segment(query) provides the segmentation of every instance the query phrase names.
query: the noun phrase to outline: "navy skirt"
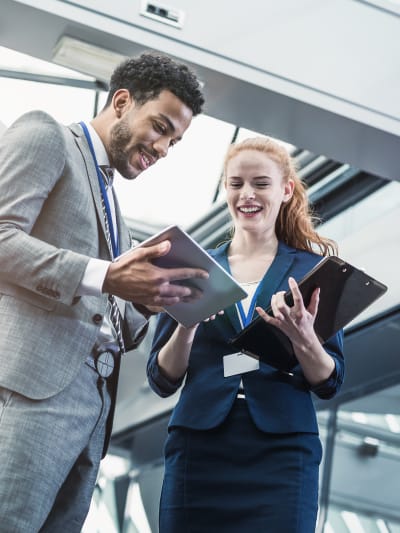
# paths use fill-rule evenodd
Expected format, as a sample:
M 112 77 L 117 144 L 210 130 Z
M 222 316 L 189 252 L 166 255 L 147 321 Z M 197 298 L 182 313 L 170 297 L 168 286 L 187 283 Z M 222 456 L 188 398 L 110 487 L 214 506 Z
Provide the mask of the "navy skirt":
M 249 414 L 246 400 L 237 399 L 228 417 L 219 427 L 210 430 L 200 431 L 177 427 L 170 430 L 165 447 L 165 471 L 160 504 L 160 533 L 314 533 L 318 506 L 318 475 L 322 452 L 319 435 L 306 433 L 284 434 L 267 434 L 256 428 Z

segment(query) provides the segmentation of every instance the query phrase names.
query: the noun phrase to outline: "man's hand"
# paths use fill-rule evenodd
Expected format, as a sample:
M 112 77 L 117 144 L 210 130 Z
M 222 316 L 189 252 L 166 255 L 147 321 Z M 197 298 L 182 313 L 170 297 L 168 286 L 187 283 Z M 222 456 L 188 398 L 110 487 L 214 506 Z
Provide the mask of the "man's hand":
M 208 274 L 205 270 L 193 268 L 161 268 L 153 264 L 152 260 L 167 254 L 171 246 L 170 241 L 165 241 L 156 245 L 147 247 L 138 247 L 127 253 L 109 266 L 103 285 L 103 292 L 115 295 L 127 301 L 131 301 L 148 306 L 165 307 L 183 301 L 187 302 L 193 299 L 201 297 L 201 291 L 183 285 L 176 282 L 193 278 L 208 279 Z

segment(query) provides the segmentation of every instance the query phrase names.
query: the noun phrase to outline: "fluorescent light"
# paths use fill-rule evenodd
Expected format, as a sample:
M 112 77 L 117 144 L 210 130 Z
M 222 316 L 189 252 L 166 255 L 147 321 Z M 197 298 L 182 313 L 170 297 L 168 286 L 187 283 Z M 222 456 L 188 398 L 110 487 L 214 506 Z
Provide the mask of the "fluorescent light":
M 354 422 L 361 424 L 367 424 L 368 420 L 366 414 L 361 412 L 352 412 L 351 414 L 351 418 L 352 418 Z
M 342 510 L 341 515 L 350 533 L 365 533 L 365 531 L 363 527 L 357 514 L 356 514 L 352 512 L 343 511 Z
M 124 60 L 126 56 L 68 36 L 62 36 L 58 42 L 53 52 L 53 61 L 58 64 L 95 77 L 98 81 L 108 82 L 115 67 Z
M 400 433 L 400 422 L 399 424 L 400 417 L 397 416 L 392 414 L 386 414 L 385 417 L 386 422 L 388 425 L 391 432 L 396 433 Z
M 376 524 L 378 528 L 380 533 L 390 533 L 390 532 L 384 521 L 385 520 L 379 519 L 376 522 Z

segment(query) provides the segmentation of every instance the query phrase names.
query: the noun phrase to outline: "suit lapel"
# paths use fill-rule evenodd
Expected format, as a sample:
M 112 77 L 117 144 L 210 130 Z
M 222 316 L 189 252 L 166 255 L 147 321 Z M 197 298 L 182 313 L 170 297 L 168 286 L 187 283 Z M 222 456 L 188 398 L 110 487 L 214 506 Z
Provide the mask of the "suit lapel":
M 296 250 L 280 242 L 278 246 L 277 254 L 272 263 L 260 283 L 257 299 L 257 305 L 265 308 L 269 306 L 272 295 L 279 290 L 287 290 L 288 285 L 287 282 L 288 276 L 294 260 Z M 227 250 L 230 243 L 225 243 L 217 249 L 211 251 L 210 253 L 214 258 L 226 271 L 230 273 L 230 269 L 227 254 Z M 226 309 L 224 315 L 234 328 L 237 333 L 242 329 L 239 319 L 236 305 L 232 305 Z
M 107 243 L 105 222 L 104 217 L 101 199 L 101 191 L 98 180 L 96 168 L 86 139 L 81 127 L 77 124 L 73 124 L 69 126 L 74 135 L 77 145 L 81 153 L 86 168 L 88 179 L 92 193 L 94 203 L 96 210 L 98 221 L 102 230 L 104 237 Z M 119 217 L 120 213 L 118 208 L 117 221 L 119 230 Z
M 278 291 L 283 290 L 287 290 L 288 286 L 287 279 L 288 281 L 289 272 L 292 266 L 296 252 L 296 250 L 281 242 L 279 242 L 277 254 L 268 270 L 261 281 L 261 286 L 258 295 L 256 305 L 265 308 L 269 306 L 272 295 Z M 254 314 L 258 317 L 257 313 Z

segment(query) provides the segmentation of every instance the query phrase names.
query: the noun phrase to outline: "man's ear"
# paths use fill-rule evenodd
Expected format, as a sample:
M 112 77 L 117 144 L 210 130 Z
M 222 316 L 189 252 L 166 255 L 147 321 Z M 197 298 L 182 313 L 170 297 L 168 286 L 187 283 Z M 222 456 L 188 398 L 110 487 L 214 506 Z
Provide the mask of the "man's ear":
M 115 92 L 113 96 L 112 103 L 117 118 L 121 118 L 122 115 L 130 108 L 134 105 L 134 101 L 127 89 L 120 89 Z

